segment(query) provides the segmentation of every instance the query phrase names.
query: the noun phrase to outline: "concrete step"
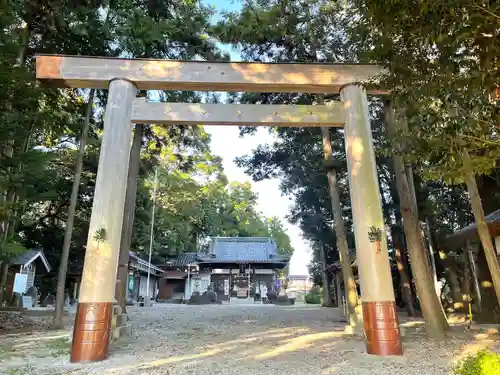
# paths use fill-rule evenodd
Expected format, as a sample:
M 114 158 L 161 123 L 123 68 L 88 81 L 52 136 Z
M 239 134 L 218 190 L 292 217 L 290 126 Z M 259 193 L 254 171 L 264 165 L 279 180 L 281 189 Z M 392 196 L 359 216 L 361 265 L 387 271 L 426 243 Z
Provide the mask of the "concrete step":
M 231 297 L 230 300 L 230 304 L 233 305 L 246 305 L 255 303 L 253 298 L 243 298 Z
M 120 314 L 118 315 L 113 315 L 112 318 L 111 326 L 114 330 L 114 328 L 123 326 L 127 325 L 128 319 L 128 318 L 127 314 Z
M 130 337 L 132 334 L 132 326 L 129 324 L 126 325 L 117 327 L 112 329 L 111 333 L 111 337 L 113 341 L 116 341 L 121 339 L 125 337 Z

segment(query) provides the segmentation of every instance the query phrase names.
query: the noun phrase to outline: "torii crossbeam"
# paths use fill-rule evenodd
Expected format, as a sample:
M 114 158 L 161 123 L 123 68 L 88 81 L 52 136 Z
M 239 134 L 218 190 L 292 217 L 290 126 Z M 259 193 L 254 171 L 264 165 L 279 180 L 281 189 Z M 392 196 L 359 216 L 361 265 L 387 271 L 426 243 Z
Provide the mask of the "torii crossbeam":
M 331 105 L 325 106 L 301 105 L 297 106 L 283 105 L 222 104 L 198 104 L 149 102 L 142 98 L 138 98 L 133 102 L 131 119 L 132 123 L 147 123 L 171 125 L 197 125 L 201 124 L 206 125 L 267 126 L 319 126 L 340 127 L 344 125 L 345 113 L 342 103 L 336 102 Z
M 382 71 L 377 65 L 337 64 L 281 64 L 192 61 L 137 60 L 130 59 L 43 55 L 37 57 L 37 80 L 54 87 L 95 88 L 110 89 L 104 120 L 104 128 L 79 301 L 74 329 L 71 362 L 103 360 L 107 357 L 125 198 L 132 130 L 132 123 L 262 125 L 285 126 L 344 126 L 348 171 L 362 299 L 363 314 L 368 353 L 380 355 L 398 355 L 402 353 L 384 226 L 368 108 L 367 94 L 387 94 L 385 90 L 360 86 L 375 79 Z M 264 106 L 156 103 L 149 103 L 136 98 L 137 90 L 155 90 L 175 90 L 261 92 L 340 93 L 342 103 L 326 106 Z M 105 229 L 106 241 L 97 241 L 95 234 Z

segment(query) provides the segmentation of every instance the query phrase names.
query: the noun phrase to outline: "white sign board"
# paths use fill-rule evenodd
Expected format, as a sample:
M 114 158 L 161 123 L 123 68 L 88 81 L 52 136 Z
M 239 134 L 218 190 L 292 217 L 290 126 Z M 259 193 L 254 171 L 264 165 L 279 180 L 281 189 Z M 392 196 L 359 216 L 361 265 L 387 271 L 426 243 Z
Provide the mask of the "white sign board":
M 224 295 L 229 295 L 229 281 L 230 280 L 226 279 L 224 281 Z
M 30 296 L 22 296 L 22 304 L 23 308 L 28 309 L 32 309 L 33 307 L 33 298 Z
M 272 274 L 275 272 L 271 269 L 255 269 L 254 272 L 256 274 Z
M 13 288 L 13 292 L 22 294 L 26 291 L 28 275 L 26 274 L 16 273 L 15 276 Z
M 213 269 L 212 272 L 214 274 L 228 274 L 230 273 L 230 269 Z

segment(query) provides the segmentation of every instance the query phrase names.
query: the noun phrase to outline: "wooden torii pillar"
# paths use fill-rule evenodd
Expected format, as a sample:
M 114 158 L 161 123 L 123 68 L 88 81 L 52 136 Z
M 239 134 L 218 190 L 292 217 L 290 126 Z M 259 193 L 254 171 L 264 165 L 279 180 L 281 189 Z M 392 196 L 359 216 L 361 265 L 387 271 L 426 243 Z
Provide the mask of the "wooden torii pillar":
M 363 307 L 364 323 L 368 353 L 379 355 L 396 355 L 402 352 L 380 200 L 380 191 L 377 176 L 365 89 L 354 83 L 365 82 L 381 73 L 381 69 L 374 65 L 338 64 L 281 64 L 143 60 L 65 56 L 37 56 L 37 79 L 53 87 L 64 87 L 110 89 L 104 121 L 104 130 L 88 238 L 80 297 L 75 323 L 71 356 L 71 362 L 98 361 L 107 358 L 125 195 L 128 164 L 133 123 L 304 126 L 345 126 L 346 146 Z M 135 98 L 137 90 L 175 90 L 265 92 L 341 93 L 342 103 L 330 106 L 292 106 L 149 103 Z M 370 94 L 386 94 L 382 90 Z
M 387 241 L 381 204 L 380 188 L 378 181 L 369 115 L 366 91 L 359 85 L 351 84 L 343 87 L 340 93 L 346 112 L 346 121 L 344 129 L 349 181 L 356 247 L 356 257 L 359 261 L 358 269 L 360 281 L 363 317 L 368 353 L 383 355 L 400 355 L 402 351 L 392 278 L 388 254 Z

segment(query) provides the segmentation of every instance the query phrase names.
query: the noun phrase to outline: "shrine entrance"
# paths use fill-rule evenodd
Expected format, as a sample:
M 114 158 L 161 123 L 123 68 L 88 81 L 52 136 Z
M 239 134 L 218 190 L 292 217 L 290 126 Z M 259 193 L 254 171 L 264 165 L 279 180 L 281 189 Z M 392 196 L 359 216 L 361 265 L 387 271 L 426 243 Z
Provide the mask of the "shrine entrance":
M 41 55 L 36 58 L 37 80 L 52 87 L 93 88 L 110 90 L 104 118 L 104 128 L 78 308 L 76 316 L 71 355 L 71 362 L 103 360 L 107 357 L 123 216 L 133 123 L 270 126 L 311 126 L 344 127 L 347 160 L 357 253 L 365 334 L 368 353 L 379 355 L 398 355 L 402 353 L 380 196 L 368 109 L 367 93 L 379 95 L 388 94 L 383 90 L 367 90 L 361 85 L 380 75 L 382 69 L 375 65 L 329 64 L 262 63 L 153 60 Z M 264 105 L 153 103 L 137 97 L 137 90 L 178 90 L 203 91 L 258 92 L 340 93 L 341 101 L 326 105 Z M 94 234 L 106 232 L 105 241 Z

